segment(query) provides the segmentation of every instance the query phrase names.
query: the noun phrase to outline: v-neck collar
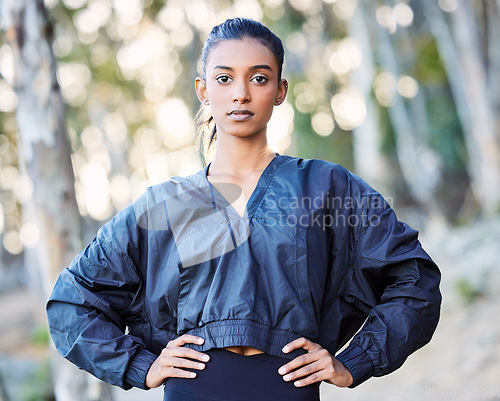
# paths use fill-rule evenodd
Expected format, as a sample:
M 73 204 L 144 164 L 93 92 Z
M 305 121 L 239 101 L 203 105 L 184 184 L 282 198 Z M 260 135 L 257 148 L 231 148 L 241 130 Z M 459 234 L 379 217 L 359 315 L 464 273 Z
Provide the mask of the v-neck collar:
M 235 215 L 238 219 L 247 219 L 251 220 L 259 206 L 273 178 L 278 167 L 285 161 L 285 157 L 276 152 L 276 156 L 270 161 L 261 174 L 258 180 L 257 184 L 247 202 L 245 209 L 245 213 L 242 217 L 208 179 L 208 172 L 211 162 L 204 167 L 200 172 L 208 184 L 209 186 L 214 206 L 218 203 L 222 202 L 230 213 Z

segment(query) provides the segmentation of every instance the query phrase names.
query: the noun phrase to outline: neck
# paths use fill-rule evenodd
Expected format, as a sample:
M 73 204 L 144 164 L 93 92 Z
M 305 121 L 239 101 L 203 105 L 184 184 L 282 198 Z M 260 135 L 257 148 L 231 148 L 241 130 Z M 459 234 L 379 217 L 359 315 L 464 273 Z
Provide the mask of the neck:
M 238 177 L 243 177 L 248 175 L 257 170 L 263 170 L 275 156 L 276 153 L 269 147 L 266 136 L 262 135 L 258 138 L 242 138 L 226 135 L 221 135 L 217 140 L 214 156 L 209 171 L 209 175 L 230 175 Z

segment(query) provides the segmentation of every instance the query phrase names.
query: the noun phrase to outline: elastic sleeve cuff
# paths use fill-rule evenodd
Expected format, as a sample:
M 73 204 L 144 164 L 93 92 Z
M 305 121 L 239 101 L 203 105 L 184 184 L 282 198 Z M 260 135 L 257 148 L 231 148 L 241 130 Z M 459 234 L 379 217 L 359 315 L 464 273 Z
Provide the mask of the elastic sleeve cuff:
M 374 370 L 373 363 L 364 350 L 358 345 L 351 344 L 343 351 L 338 355 L 335 358 L 342 362 L 350 372 L 353 378 L 353 383 L 349 388 L 354 388 L 368 379 L 373 376 Z
M 149 351 L 142 349 L 132 358 L 125 374 L 125 379 L 126 383 L 132 386 L 140 388 L 145 390 L 149 390 L 145 383 L 147 374 L 152 364 L 157 359 L 157 355 L 156 355 Z

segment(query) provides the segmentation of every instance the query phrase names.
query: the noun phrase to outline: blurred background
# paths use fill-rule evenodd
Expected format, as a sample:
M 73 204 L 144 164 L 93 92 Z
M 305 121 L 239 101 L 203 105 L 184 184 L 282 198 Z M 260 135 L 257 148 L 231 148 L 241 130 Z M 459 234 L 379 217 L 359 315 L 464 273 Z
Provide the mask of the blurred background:
M 284 40 L 286 54 L 284 74 L 291 84 L 287 101 L 275 110 L 268 132 L 270 146 L 279 153 L 338 162 L 363 178 L 387 198 L 401 219 L 420 231 L 422 244 L 442 269 L 443 314 L 432 343 L 415 353 L 400 370 L 386 377 L 371 379 L 353 391 L 322 384 L 323 400 L 500 400 L 500 246 L 500 45 L 500 0 L 44 0 L 0 0 L 0 401 L 162 400 L 161 390 L 146 391 L 113 389 L 75 368 L 52 350 L 43 307 L 57 275 L 92 238 L 99 227 L 143 192 L 146 187 L 178 175 L 192 174 L 202 168 L 194 119 L 200 107 L 194 91 L 202 43 L 213 26 L 237 15 L 262 21 Z

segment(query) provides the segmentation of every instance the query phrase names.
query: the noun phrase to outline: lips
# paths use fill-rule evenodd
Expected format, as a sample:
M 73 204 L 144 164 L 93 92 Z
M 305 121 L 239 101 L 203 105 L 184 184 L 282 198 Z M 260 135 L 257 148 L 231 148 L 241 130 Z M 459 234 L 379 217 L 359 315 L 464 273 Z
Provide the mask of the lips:
M 242 121 L 246 120 L 250 118 L 255 114 L 248 110 L 241 110 L 237 109 L 239 110 L 232 110 L 232 111 L 228 113 L 228 116 L 234 120 L 238 121 Z

